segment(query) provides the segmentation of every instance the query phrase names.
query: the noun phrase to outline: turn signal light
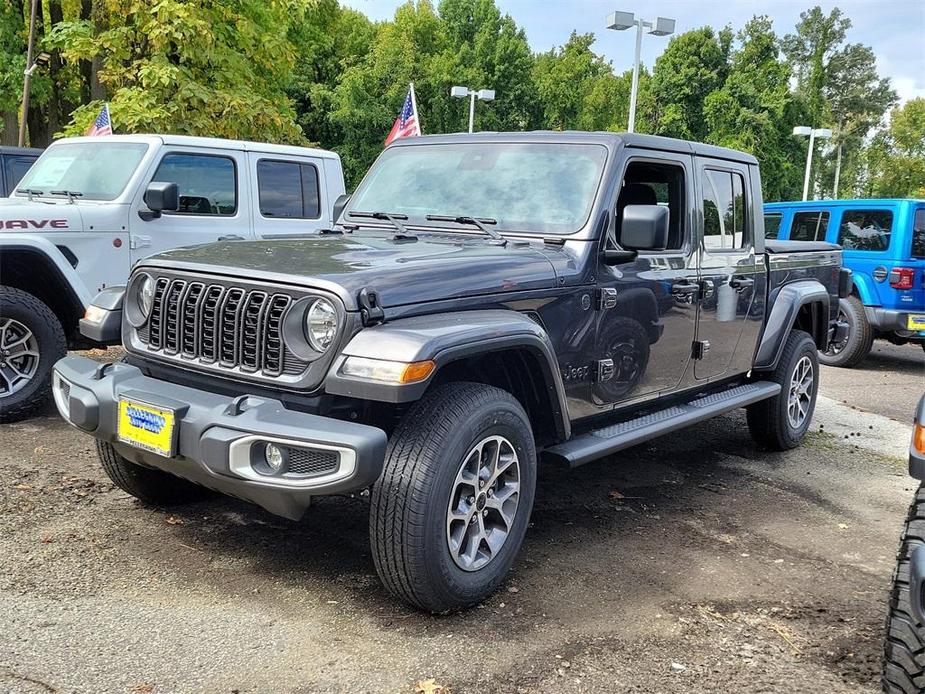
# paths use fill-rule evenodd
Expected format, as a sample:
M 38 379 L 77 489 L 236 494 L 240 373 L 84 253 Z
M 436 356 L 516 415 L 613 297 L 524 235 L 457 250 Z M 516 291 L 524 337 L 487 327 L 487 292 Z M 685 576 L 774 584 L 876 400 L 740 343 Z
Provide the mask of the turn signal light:
M 913 446 L 915 450 L 922 454 L 925 454 L 925 425 L 919 423 L 915 423 L 913 431 Z
M 406 384 L 418 382 L 427 378 L 434 370 L 436 366 L 435 362 L 431 360 L 414 362 L 401 362 L 368 358 L 363 357 L 349 356 L 341 367 L 341 373 L 352 377 L 398 384 Z
M 914 268 L 895 267 L 891 270 L 889 276 L 889 283 L 892 288 L 896 289 L 905 290 L 913 288 L 914 272 Z

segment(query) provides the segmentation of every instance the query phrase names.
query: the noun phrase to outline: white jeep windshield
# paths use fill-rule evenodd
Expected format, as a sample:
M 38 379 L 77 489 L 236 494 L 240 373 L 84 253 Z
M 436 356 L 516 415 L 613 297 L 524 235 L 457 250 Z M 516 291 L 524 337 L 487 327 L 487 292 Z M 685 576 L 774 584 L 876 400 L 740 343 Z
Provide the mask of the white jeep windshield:
M 586 223 L 601 179 L 607 152 L 604 146 L 593 144 L 535 143 L 454 143 L 450 144 L 428 144 L 394 147 L 383 153 L 351 199 L 348 212 L 383 212 L 408 215 L 408 224 L 434 224 L 425 220 L 427 215 L 447 215 L 495 219 L 497 231 L 526 232 L 544 234 L 567 234 L 577 231 Z
M 18 184 L 17 190 L 39 191 L 42 196 L 62 195 L 66 192 L 79 193 L 82 200 L 113 200 L 123 192 L 131 176 L 146 152 L 148 145 L 141 143 L 111 142 L 85 142 L 66 144 L 57 144 L 43 153 Z

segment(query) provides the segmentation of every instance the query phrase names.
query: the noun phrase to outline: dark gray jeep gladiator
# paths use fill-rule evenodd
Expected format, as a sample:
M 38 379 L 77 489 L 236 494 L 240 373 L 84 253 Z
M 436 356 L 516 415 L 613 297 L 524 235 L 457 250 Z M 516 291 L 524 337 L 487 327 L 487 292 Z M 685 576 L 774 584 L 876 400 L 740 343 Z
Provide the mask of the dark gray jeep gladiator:
M 163 504 L 192 498 L 205 487 L 258 504 L 274 514 L 300 520 L 316 495 L 355 494 L 370 497 L 369 531 L 375 565 L 389 592 L 418 607 L 438 613 L 478 603 L 500 585 L 516 556 L 529 523 L 539 460 L 579 465 L 737 408 L 746 407 L 749 430 L 760 445 L 781 451 L 799 445 L 810 424 L 819 382 L 817 355 L 846 330 L 837 321 L 839 297 L 848 296 L 851 280 L 837 245 L 764 240 L 759 164 L 750 155 L 706 145 L 643 135 L 541 132 L 417 137 L 398 141 L 383 152 L 349 200 L 341 200 L 335 228 L 304 239 L 223 242 L 162 253 L 137 263 L 125 288 L 100 294 L 81 325 L 85 335 L 103 342 L 119 336 L 128 356 L 111 365 L 72 355 L 56 363 L 53 392 L 64 419 L 97 438 L 100 461 L 115 484 L 146 503 Z

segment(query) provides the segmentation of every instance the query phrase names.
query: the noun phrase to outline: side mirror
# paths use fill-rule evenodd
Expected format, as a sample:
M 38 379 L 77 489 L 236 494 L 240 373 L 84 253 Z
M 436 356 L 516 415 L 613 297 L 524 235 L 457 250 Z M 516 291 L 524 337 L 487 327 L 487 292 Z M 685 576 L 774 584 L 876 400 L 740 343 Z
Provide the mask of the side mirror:
M 337 197 L 333 205 L 333 215 L 332 222 L 337 222 L 350 199 L 350 195 L 346 194 L 342 194 Z
M 148 186 L 144 195 L 144 201 L 150 211 L 150 216 L 143 215 L 139 212 L 143 219 L 152 219 L 160 217 L 162 211 L 177 211 L 179 208 L 179 191 L 178 184 L 174 182 L 160 182 L 152 181 Z
M 666 250 L 668 243 L 669 208 L 658 205 L 628 205 L 624 208 L 620 234 L 620 245 L 626 248 L 641 251 L 653 251 Z

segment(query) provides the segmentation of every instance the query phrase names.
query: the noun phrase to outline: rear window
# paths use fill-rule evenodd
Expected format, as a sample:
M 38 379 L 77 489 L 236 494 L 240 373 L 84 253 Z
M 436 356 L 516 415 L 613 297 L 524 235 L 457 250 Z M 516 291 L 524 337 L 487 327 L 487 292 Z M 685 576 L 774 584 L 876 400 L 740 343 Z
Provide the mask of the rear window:
M 262 159 L 257 162 L 257 176 L 260 211 L 263 217 L 314 219 L 320 217 L 320 200 L 317 168 L 313 165 L 305 163 Z
M 807 241 L 820 241 L 825 240 L 826 232 L 829 220 L 829 212 L 825 211 L 814 211 L 812 212 L 801 212 L 795 214 L 792 223 L 789 236 L 790 240 Z
M 779 235 L 780 226 L 782 219 L 782 213 L 766 213 L 764 216 L 765 238 L 768 239 L 777 239 Z
M 925 258 L 925 209 L 919 209 L 915 212 L 913 228 L 911 256 L 917 258 Z
M 889 247 L 893 215 L 890 210 L 847 210 L 843 213 L 837 242 L 846 249 L 868 251 L 886 251 Z

